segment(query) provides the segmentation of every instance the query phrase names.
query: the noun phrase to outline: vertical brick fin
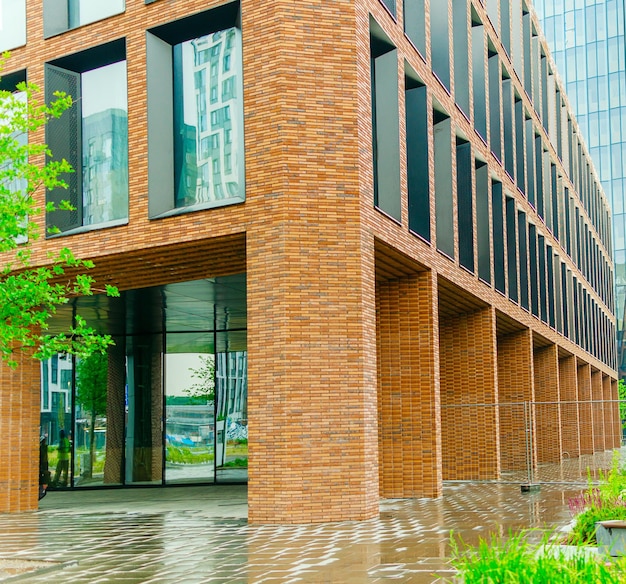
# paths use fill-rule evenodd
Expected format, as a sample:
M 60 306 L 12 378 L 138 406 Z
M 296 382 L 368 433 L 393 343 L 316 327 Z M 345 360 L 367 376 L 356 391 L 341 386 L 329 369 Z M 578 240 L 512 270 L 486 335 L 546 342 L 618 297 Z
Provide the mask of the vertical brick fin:
M 527 329 L 498 337 L 497 345 L 498 349 L 498 409 L 500 426 L 499 431 L 501 450 L 501 464 L 503 470 L 526 470 L 529 463 L 536 465 L 536 443 L 531 444 L 532 460 L 527 461 L 527 425 L 533 425 L 532 417 L 523 404 L 533 401 L 532 352 L 532 338 L 531 331 Z M 534 431 L 530 435 L 537 435 Z
M 0 467 L 0 513 L 10 513 L 37 510 L 38 502 L 39 452 L 39 421 L 40 404 L 39 361 L 34 360 L 27 353 L 20 353 L 16 355 L 19 365 L 15 371 L 0 363 L 0 434 L 3 440 L 2 453 L 2 463 Z
M 573 356 L 567 356 L 559 359 L 559 381 L 561 405 L 562 442 L 563 454 L 564 458 L 570 458 L 580 456 L 580 435 L 579 424 L 580 426 L 578 407 L 578 387 L 576 363 L 576 358 Z
M 437 497 L 442 493 L 440 407 L 437 379 L 436 325 L 434 321 L 433 300 L 436 296 L 434 279 L 431 272 L 423 272 L 406 278 L 378 283 L 377 289 L 377 330 L 379 465 L 381 496 L 388 498 Z
M 562 459 L 562 429 L 560 399 L 558 348 L 556 344 L 534 349 L 534 383 L 536 404 L 535 409 L 537 448 L 538 463 L 560 463 Z
M 592 402 L 591 369 L 589 364 L 579 361 L 577 369 L 578 389 L 578 400 L 580 443 L 580 454 L 594 454 L 593 406 Z
M 452 318 L 440 319 L 440 340 L 439 344 L 441 381 L 440 386 L 442 414 L 442 442 L 443 478 L 454 480 L 477 479 L 495 479 L 500 477 L 500 447 L 498 431 L 495 313 L 492 308 L 486 308 L 473 313 L 456 315 Z
M 605 418 L 604 414 L 605 406 L 608 407 L 603 401 L 602 373 L 597 370 L 593 370 L 591 374 L 592 408 L 594 439 L 594 452 L 600 452 L 606 450 L 605 442 L 605 438 L 607 430 L 605 427 Z

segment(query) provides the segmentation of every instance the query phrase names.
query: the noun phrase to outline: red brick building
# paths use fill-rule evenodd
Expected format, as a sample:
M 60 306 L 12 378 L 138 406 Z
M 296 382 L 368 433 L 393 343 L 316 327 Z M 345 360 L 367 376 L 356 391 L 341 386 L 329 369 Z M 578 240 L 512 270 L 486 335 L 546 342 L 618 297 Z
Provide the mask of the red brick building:
M 67 192 L 40 195 L 73 200 L 77 212 L 46 218 L 62 232 L 37 244 L 37 259 L 64 245 L 95 261 L 97 281 L 118 285 L 122 298 L 84 297 L 60 313 L 53 326 L 68 326 L 75 310 L 117 341 L 106 360 L 105 408 L 97 412 L 82 399 L 80 365 L 62 355 L 42 365 L 25 360 L 17 372 L 1 371 L 0 420 L 6 458 L 0 472 L 0 512 L 36 509 L 37 432 L 46 432 L 53 447 L 59 428 L 73 433 L 71 487 L 248 481 L 249 521 L 286 523 L 368 519 L 378 514 L 379 497 L 438 497 L 445 479 L 497 479 L 502 472 L 620 446 L 617 398 L 609 208 L 529 2 L 521 0 L 419 0 L 255 1 L 115 0 L 92 8 L 78 0 L 25 0 L 10 12 L 23 37 L 0 37 L 0 47 L 13 50 L 4 72 L 5 88 L 26 77 L 47 91 L 64 90 L 78 98 L 73 109 L 30 140 L 47 140 L 56 157 L 66 157 L 76 169 Z

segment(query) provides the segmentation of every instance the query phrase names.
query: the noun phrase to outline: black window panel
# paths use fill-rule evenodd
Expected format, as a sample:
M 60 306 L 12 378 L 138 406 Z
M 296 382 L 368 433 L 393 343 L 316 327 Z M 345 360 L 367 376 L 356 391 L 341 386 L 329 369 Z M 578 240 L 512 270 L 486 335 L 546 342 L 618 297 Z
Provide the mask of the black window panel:
M 426 56 L 426 37 L 425 12 L 424 0 L 404 0 L 403 16 L 404 24 L 404 30 L 406 35 L 422 55 Z
M 527 180 L 526 185 L 527 190 L 526 193 L 529 203 L 534 207 L 536 206 L 535 183 L 535 145 L 533 124 L 531 119 L 525 119 L 525 133 L 526 165 Z
M 394 17 L 396 16 L 396 4 L 395 0 L 382 0 L 383 3 Z
M 570 315 L 569 314 L 570 309 L 569 304 L 569 299 L 567 293 L 568 288 L 567 285 L 567 273 L 566 264 L 562 261 L 560 265 L 561 277 L 562 307 L 563 323 L 562 332 L 564 336 L 569 338 L 570 335 L 569 324 Z
M 516 186 L 526 195 L 527 190 L 525 178 L 524 131 L 524 113 L 522 101 L 516 98 L 515 103 L 515 161 L 516 171 L 515 178 Z
M 492 213 L 493 235 L 494 257 L 494 283 L 496 290 L 505 293 L 506 289 L 505 260 L 504 218 L 504 204 L 502 188 L 502 184 L 494 181 L 492 184 Z
M 517 214 L 515 200 L 510 197 L 506 197 L 506 230 L 507 254 L 508 295 L 510 299 L 516 302 L 518 301 L 518 281 L 517 250 L 516 218 Z
M 15 92 L 17 84 L 26 82 L 27 79 L 26 70 L 22 70 L 7 74 L 3 74 L 0 80 L 0 90 L 4 91 Z
M 472 30 L 472 68 L 474 128 L 477 133 L 487 142 L 487 118 L 486 95 L 485 57 L 484 34 L 484 28 L 481 24 L 473 23 Z
M 561 264 L 560 259 L 557 253 L 553 250 L 553 272 L 554 294 L 555 327 L 559 333 L 563 333 L 563 303 L 560 267 Z
M 489 143 L 491 150 L 499 161 L 502 161 L 501 121 L 501 96 L 500 85 L 501 81 L 500 64 L 498 54 L 490 54 L 488 62 L 489 100 L 489 118 L 490 122 L 489 137 Z
M 513 94 L 512 81 L 508 78 L 502 78 L 502 85 L 503 119 L 504 149 L 504 163 L 505 169 L 512 178 L 515 174 L 514 145 L 513 118 Z
M 454 72 L 454 95 L 456 103 L 465 114 L 470 118 L 469 69 L 469 59 L 468 32 L 469 26 L 468 19 L 467 0 L 456 0 L 452 3 L 453 15 L 453 50 Z
M 53 203 L 58 207 L 62 201 L 68 201 L 75 209 L 71 211 L 61 210 L 47 213 L 46 219 L 48 228 L 54 227 L 62 231 L 66 231 L 82 225 L 82 167 L 80 93 L 80 74 L 48 64 L 45 68 L 45 90 L 46 102 L 50 103 L 55 99 L 54 93 L 58 91 L 64 92 L 72 97 L 74 104 L 58 118 L 51 118 L 48 122 L 46 128 L 46 142 L 53 156 L 47 160 L 67 160 L 75 172 L 67 174 L 62 177 L 68 185 L 67 189 L 57 187 L 47 192 L 47 201 Z
M 121 61 L 126 60 L 126 38 L 120 38 L 120 39 L 79 52 L 50 61 L 49 64 L 64 69 L 78 73 L 83 73 Z
M 475 170 L 476 182 L 476 212 L 478 259 L 478 277 L 487 283 L 491 283 L 491 236 L 489 202 L 489 184 L 488 167 L 486 163 L 482 162 L 476 162 Z
M 374 182 L 374 203 L 376 207 L 397 221 L 401 221 L 400 166 L 399 141 L 397 58 L 397 50 L 384 34 L 381 28 L 375 21 L 371 21 L 370 47 L 372 118 L 373 131 L 372 135 Z
M 546 248 L 544 236 L 538 234 L 537 249 L 538 260 L 539 296 L 540 319 L 544 322 L 548 323 L 547 301 L 546 278 L 547 278 L 546 269 Z
M 519 266 L 519 281 L 520 297 L 519 299 L 521 306 L 528 310 L 529 304 L 528 256 L 527 233 L 526 213 L 518 211 L 518 244 Z
M 451 258 L 455 258 L 454 241 L 454 209 L 452 175 L 450 171 L 452 167 L 451 124 L 449 117 L 435 110 L 434 115 L 434 132 L 435 189 L 436 233 L 437 249 Z
M 532 224 L 529 224 L 529 237 L 528 241 L 529 247 L 530 288 L 531 298 L 531 313 L 539 318 L 539 295 L 538 272 L 537 241 L 536 227 Z
M 555 309 L 555 297 L 553 251 L 552 246 L 547 245 L 546 248 L 546 270 L 547 282 L 546 295 L 548 324 L 555 329 L 556 324 Z
M 535 136 L 535 162 L 536 184 L 536 209 L 539 216 L 543 219 L 544 217 L 544 194 L 543 171 L 543 153 L 541 137 L 539 136 Z
M 429 176 L 428 155 L 428 123 L 427 94 L 426 87 L 406 76 L 405 81 L 406 129 L 407 171 L 409 229 L 428 241 L 431 240 Z
M 457 198 L 458 220 L 459 244 L 459 260 L 460 264 L 474 273 L 474 235 L 473 231 L 474 219 L 472 193 L 472 170 L 473 166 L 471 144 L 462 140 L 457 140 L 456 154 L 457 156 Z
M 202 13 L 196 14 L 156 27 L 149 29 L 149 32 L 171 45 L 175 45 L 188 40 L 240 25 L 240 1 L 236 1 L 221 5 Z
M 446 2 L 430 12 L 431 48 L 432 70 L 445 87 L 446 89 L 450 90 L 450 61 L 449 36 L 448 3 Z

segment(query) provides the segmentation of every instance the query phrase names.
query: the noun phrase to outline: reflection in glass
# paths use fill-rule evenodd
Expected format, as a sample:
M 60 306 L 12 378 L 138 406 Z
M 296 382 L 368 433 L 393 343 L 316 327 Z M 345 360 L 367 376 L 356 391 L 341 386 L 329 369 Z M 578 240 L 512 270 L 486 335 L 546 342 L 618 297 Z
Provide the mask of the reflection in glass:
M 166 459 L 165 478 L 168 483 L 197 481 L 202 482 L 213 482 L 215 451 L 214 445 L 215 429 L 214 402 L 215 396 L 215 362 L 214 355 L 209 353 L 186 353 L 174 352 L 167 354 L 165 359 L 166 375 L 166 427 L 165 431 L 166 449 Z
M 48 455 L 49 467 L 52 472 L 57 468 L 59 460 L 59 446 L 61 429 L 72 441 L 72 415 L 71 411 L 72 403 L 72 387 L 73 369 L 72 358 L 68 355 L 56 355 L 41 363 L 41 386 L 40 435 L 47 438 L 49 454 Z
M 76 394 L 75 398 L 76 408 L 74 439 L 74 473 L 76 486 L 84 486 L 96 483 L 101 485 L 104 481 L 104 472 L 106 457 L 108 376 L 108 359 L 106 355 L 98 353 L 77 361 L 76 368 Z
M 126 218 L 128 214 L 128 139 L 126 62 L 122 61 L 83 73 L 81 77 L 82 105 L 82 148 L 83 184 L 83 225 L 93 225 Z
M 181 207 L 232 200 L 242 200 L 244 196 L 243 167 L 243 106 L 241 84 L 241 45 L 240 32 L 236 27 L 174 45 L 174 128 L 175 150 L 175 207 Z
M 123 12 L 125 8 L 125 4 L 124 0 L 69 0 L 68 4 L 69 16 L 69 29 L 74 28 Z
M 218 480 L 222 481 L 247 479 L 248 454 L 247 384 L 247 351 L 242 351 L 217 352 L 216 397 L 217 426 L 216 441 L 216 469 L 218 473 Z M 227 334 L 218 334 L 218 338 Z
M 26 0 L 0 0 L 0 51 L 10 50 L 24 45 L 26 42 Z

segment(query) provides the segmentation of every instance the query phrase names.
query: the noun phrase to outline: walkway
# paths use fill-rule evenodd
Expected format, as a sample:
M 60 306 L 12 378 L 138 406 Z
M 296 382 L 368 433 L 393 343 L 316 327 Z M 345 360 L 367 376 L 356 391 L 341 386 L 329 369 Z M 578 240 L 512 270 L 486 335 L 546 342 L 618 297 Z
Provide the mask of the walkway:
M 39 512 L 0 516 L 0 581 L 15 573 L 19 582 L 47 583 L 51 581 L 79 583 L 178 583 L 269 584 L 308 583 L 361 584 L 397 582 L 423 584 L 442 581 L 453 576 L 449 564 L 449 545 L 451 530 L 469 544 L 496 531 L 505 534 L 511 529 L 564 527 L 570 520 L 567 499 L 585 489 L 583 460 L 552 468 L 543 467 L 542 474 L 560 482 L 542 485 L 538 493 L 524 494 L 519 487 L 525 476 L 509 475 L 510 483 L 445 483 L 443 499 L 381 500 L 380 517 L 368 521 L 318 525 L 268 526 L 247 525 L 246 486 L 186 487 L 67 492 L 51 492 L 41 502 Z M 586 458 L 590 466 L 607 466 L 610 453 Z

